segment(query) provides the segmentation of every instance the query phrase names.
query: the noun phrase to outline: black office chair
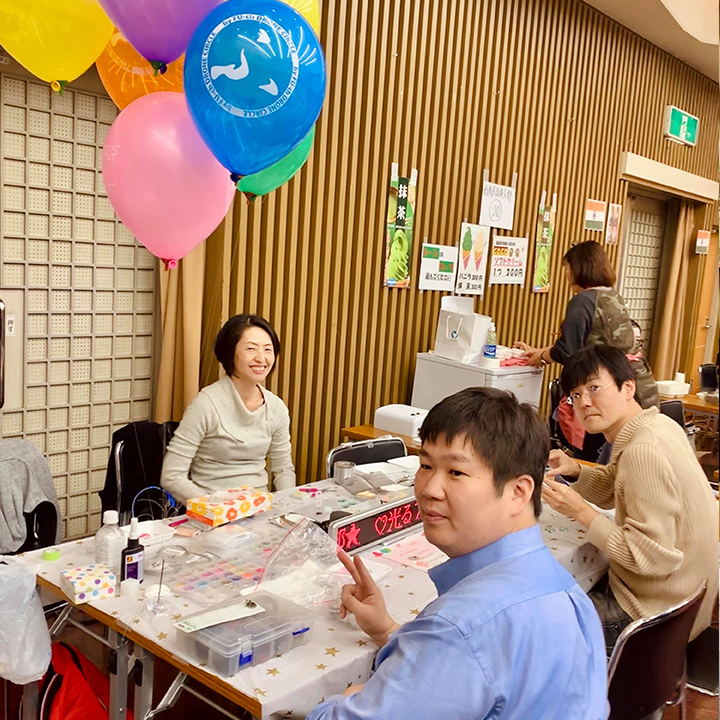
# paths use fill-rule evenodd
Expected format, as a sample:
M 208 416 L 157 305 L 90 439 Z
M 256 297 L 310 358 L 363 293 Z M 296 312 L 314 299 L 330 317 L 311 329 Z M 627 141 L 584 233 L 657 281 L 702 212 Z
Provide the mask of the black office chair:
M 59 520 L 56 509 L 52 502 L 46 501 L 36 506 L 32 512 L 24 514 L 26 525 L 26 539 L 22 546 L 13 554 L 23 553 L 55 545 L 58 524 Z
M 716 364 L 711 363 L 700 365 L 698 370 L 699 376 L 699 390 L 703 392 L 713 392 L 718 390 L 718 377 Z
M 328 478 L 332 478 L 334 473 L 334 463 L 340 461 L 350 461 L 358 465 L 373 463 L 384 462 L 390 459 L 407 456 L 407 449 L 403 440 L 396 437 L 388 436 L 371 440 L 345 443 L 336 447 L 329 452 L 326 459 L 326 472 Z
M 706 592 L 707 583 L 703 583 L 690 597 L 675 607 L 653 617 L 634 621 L 623 630 L 613 650 L 608 667 L 608 696 L 611 710 L 609 720 L 646 720 L 662 716 L 662 711 L 668 706 L 680 705 L 680 719 L 685 720 L 686 714 L 685 701 L 686 690 L 685 659 L 689 636 Z
M 695 445 L 695 437 L 696 428 L 694 424 L 686 422 L 685 417 L 684 405 L 681 400 L 667 400 L 660 403 L 660 412 L 669 417 L 680 425 L 685 432 L 693 449 Z
M 156 519 L 164 517 L 168 509 L 168 496 L 159 488 L 164 454 L 167 446 L 179 423 L 175 422 L 158 423 L 152 422 L 134 422 L 121 428 L 113 434 L 111 454 L 108 463 L 105 486 L 99 493 L 101 499 L 103 512 L 108 509 L 119 510 L 121 524 L 128 524 L 131 514 L 146 519 Z M 133 514 L 133 501 L 137 498 Z
M 572 453 L 573 449 L 571 445 L 562 432 L 559 421 L 554 419 L 555 412 L 562 398 L 563 393 L 560 382 L 560 378 L 556 378 L 548 384 L 550 402 L 549 429 L 553 449 L 560 449 L 567 452 Z

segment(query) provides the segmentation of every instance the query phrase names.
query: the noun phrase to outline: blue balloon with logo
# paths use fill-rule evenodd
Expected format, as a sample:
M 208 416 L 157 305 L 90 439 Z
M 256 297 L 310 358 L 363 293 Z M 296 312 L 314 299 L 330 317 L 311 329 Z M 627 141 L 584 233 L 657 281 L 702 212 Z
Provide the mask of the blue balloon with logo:
M 256 173 L 272 165 L 286 155 L 304 139 L 318 118 L 324 99 L 326 83 L 325 59 L 320 43 L 309 23 L 296 11 L 279 0 L 229 0 L 213 10 L 199 25 L 187 49 L 184 70 L 184 87 L 191 114 L 205 142 L 217 158 L 233 175 L 244 176 Z

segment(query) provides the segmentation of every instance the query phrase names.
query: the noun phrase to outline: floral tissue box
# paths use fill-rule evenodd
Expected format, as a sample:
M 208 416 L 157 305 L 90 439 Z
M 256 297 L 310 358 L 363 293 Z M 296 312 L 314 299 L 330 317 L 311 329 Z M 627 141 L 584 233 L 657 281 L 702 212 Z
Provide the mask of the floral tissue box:
M 116 576 L 103 565 L 92 565 L 62 571 L 60 575 L 60 584 L 63 591 L 76 605 L 92 601 L 101 600 L 114 597 L 116 593 Z
M 272 493 L 248 486 L 215 493 L 211 496 L 205 496 L 187 500 L 186 509 L 187 516 L 214 527 L 263 512 L 271 507 Z

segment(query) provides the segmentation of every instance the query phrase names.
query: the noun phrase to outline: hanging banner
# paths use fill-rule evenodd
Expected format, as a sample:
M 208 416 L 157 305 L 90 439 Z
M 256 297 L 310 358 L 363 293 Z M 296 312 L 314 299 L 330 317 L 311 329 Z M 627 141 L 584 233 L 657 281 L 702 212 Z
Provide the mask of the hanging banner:
M 524 285 L 527 265 L 527 259 L 528 237 L 500 237 L 496 235 L 493 240 L 493 246 L 490 258 L 491 263 L 489 275 L 489 285 L 508 284 Z
M 410 284 L 410 264 L 411 260 L 417 178 L 417 172 L 414 168 L 410 179 L 397 176 L 397 165 L 393 164 L 389 191 L 386 230 L 386 239 L 384 277 L 384 285 L 388 287 L 408 288 Z
M 490 227 L 512 230 L 515 205 L 515 188 L 511 186 L 505 186 L 485 181 L 484 180 L 482 194 L 480 216 L 480 225 Z
M 489 245 L 490 231 L 489 227 L 467 223 L 463 223 L 461 228 L 460 249 L 458 264 L 457 281 L 455 291 L 460 294 L 471 294 L 483 297 Z
M 606 233 L 606 245 L 614 245 L 618 243 L 619 237 L 622 208 L 621 204 L 610 203 L 608 213 Z
M 457 246 L 436 245 L 423 243 L 420 269 L 419 290 L 435 290 L 453 292 L 455 285 L 458 251 Z
M 696 254 L 708 254 L 709 245 L 710 241 L 710 231 L 704 230 L 698 230 L 696 242 L 696 246 L 695 250 Z
M 605 223 L 606 203 L 603 201 L 588 199 L 586 204 L 585 221 L 584 228 L 587 230 L 602 231 Z
M 538 209 L 538 216 L 536 232 L 535 255 L 535 261 L 533 279 L 533 292 L 542 293 L 547 293 L 549 289 L 551 252 L 554 235 L 555 218 L 556 208 L 554 202 L 552 207 L 544 207 L 545 193 L 544 193 Z

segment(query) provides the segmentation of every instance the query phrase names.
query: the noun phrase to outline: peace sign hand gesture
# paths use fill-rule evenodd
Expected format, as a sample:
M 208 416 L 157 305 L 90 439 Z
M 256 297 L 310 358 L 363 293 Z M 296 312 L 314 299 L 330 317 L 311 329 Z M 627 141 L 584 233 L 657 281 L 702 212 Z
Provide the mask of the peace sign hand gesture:
M 383 596 L 361 559 L 357 556 L 353 559 L 345 552 L 341 550 L 337 552 L 339 559 L 354 580 L 354 584 L 343 585 L 341 597 L 340 617 L 344 618 L 349 612 L 354 615 L 359 626 L 380 648 L 386 643 L 389 635 L 400 627 L 388 613 Z

